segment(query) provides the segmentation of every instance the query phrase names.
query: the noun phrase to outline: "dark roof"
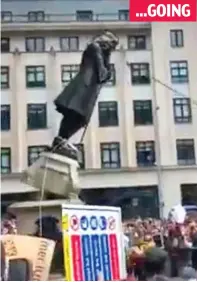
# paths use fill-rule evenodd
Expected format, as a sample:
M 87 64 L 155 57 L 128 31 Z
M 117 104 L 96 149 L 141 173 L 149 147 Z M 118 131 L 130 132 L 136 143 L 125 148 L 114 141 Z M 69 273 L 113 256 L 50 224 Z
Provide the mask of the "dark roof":
M 47 14 L 74 14 L 80 10 L 91 10 L 95 14 L 117 14 L 119 10 L 128 10 L 129 2 L 128 0 L 2 0 L 1 5 L 1 11 L 11 11 L 13 14 L 18 15 L 26 14 L 30 11 L 43 11 Z

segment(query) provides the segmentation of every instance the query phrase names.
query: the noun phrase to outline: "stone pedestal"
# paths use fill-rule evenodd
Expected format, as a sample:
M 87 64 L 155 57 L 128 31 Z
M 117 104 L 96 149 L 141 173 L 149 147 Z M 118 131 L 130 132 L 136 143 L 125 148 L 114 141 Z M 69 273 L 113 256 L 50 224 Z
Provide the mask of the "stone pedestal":
M 45 192 L 50 192 L 62 196 L 66 198 L 72 193 L 77 193 L 78 189 L 80 188 L 79 184 L 79 180 L 78 171 L 79 165 L 77 161 L 69 158 L 65 156 L 48 152 L 45 152 L 40 155 L 40 158 L 24 172 L 21 181 L 29 185 L 44 191 Z

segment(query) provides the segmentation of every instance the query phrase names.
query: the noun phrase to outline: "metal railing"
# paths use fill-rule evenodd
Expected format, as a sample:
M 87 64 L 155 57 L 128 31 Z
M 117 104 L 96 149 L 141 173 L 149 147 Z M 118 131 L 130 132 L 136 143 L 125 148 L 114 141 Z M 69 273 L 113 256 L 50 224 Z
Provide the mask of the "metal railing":
M 91 16 L 83 17 L 85 18 L 80 17 L 76 14 L 44 14 L 43 17 L 39 17 L 34 19 L 30 18 L 28 14 L 24 14 L 20 15 L 20 14 L 16 15 L 9 13 L 11 14 L 4 14 L 2 11 L 1 21 L 2 19 L 2 24 L 5 23 L 48 23 L 77 22 L 106 22 L 120 21 L 121 22 L 129 21 L 129 19 L 127 15 L 124 16 L 126 17 L 120 17 L 118 13 L 114 14 L 115 13 L 105 14 L 106 13 L 100 14 L 92 14 Z

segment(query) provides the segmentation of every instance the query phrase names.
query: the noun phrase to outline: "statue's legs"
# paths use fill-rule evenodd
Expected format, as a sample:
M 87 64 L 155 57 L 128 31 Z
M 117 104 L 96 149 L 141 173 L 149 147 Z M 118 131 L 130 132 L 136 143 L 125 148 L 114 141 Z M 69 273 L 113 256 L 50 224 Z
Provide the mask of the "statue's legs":
M 65 155 L 73 159 L 77 159 L 77 150 L 75 146 L 74 146 L 70 143 L 68 143 L 68 139 L 72 136 L 81 128 L 85 126 L 85 118 L 79 114 L 74 111 L 70 110 L 64 116 L 61 121 L 58 136 L 54 138 L 52 145 L 52 149 L 54 153 L 58 153 L 62 155 Z

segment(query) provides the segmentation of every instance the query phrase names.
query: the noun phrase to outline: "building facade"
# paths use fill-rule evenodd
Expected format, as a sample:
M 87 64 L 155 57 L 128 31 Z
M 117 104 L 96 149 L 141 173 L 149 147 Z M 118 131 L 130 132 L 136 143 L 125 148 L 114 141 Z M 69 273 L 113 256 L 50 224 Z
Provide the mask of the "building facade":
M 151 216 L 159 213 L 159 206 L 163 207 L 162 212 L 166 215 L 172 205 L 183 202 L 188 204 L 191 200 L 197 203 L 197 122 L 197 82 L 196 78 L 197 68 L 195 61 L 197 46 L 197 37 L 194 36 L 197 23 L 129 23 L 128 18 L 128 1 L 91 0 L 77 1 L 27 1 L 19 1 L 3 0 L 2 5 L 2 30 L 1 47 L 2 53 L 1 78 L 1 170 L 3 175 L 12 174 L 12 179 L 3 176 L 2 180 L 6 187 L 13 184 L 13 190 L 20 186 L 19 178 L 13 179 L 37 158 L 46 145 L 50 144 L 57 133 L 61 115 L 55 111 L 53 100 L 77 73 L 82 53 L 87 44 L 94 36 L 107 28 L 119 36 L 119 44 L 111 59 L 112 76 L 109 82 L 103 86 L 86 133 L 82 141 L 83 129 L 72 138 L 73 143 L 78 144 L 80 155 L 82 196 L 88 203 L 122 205 L 125 216 L 132 213 Z M 2 185 L 3 194 L 6 194 L 6 188 Z

